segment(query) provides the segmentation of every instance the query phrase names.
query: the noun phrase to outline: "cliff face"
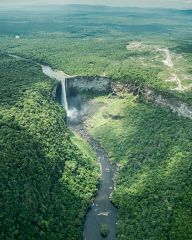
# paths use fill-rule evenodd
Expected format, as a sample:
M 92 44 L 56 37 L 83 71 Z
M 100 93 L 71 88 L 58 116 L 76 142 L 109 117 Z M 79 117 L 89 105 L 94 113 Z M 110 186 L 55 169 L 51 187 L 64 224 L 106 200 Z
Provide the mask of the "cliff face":
M 181 101 L 174 97 L 170 98 L 167 97 L 162 94 L 159 93 L 154 90 L 147 88 L 141 88 L 141 89 L 136 86 L 132 84 L 128 84 L 114 83 L 116 84 L 112 84 L 112 91 L 114 94 L 118 96 L 120 92 L 121 93 L 124 93 L 129 92 L 134 94 L 135 95 L 141 95 L 148 101 L 150 101 L 162 107 L 165 107 L 170 109 L 174 112 L 181 116 L 192 119 L 192 106 L 186 103 Z
M 88 91 L 102 93 L 107 93 L 111 92 L 111 81 L 109 78 L 103 77 L 86 77 L 77 76 L 73 77 L 67 78 L 67 87 L 68 89 L 72 88 L 78 91 L 79 92 L 85 91 L 86 92 Z
M 67 87 L 68 91 L 72 89 L 80 93 L 81 92 L 105 93 L 113 93 L 116 95 L 121 92 L 131 92 L 135 94 L 135 95 L 140 94 L 144 96 L 148 101 L 151 101 L 162 107 L 166 107 L 177 113 L 178 115 L 192 119 L 192 106 L 189 105 L 175 98 L 169 98 L 158 93 L 148 88 L 139 89 L 135 86 L 131 84 L 112 83 L 111 79 L 104 77 L 100 76 L 96 77 L 92 77 L 74 76 L 75 77 L 70 77 L 66 78 L 67 82 Z M 57 86 L 55 86 L 52 92 L 52 98 L 55 99 L 57 89 L 60 83 L 57 83 Z
M 152 90 L 148 89 L 146 89 L 144 93 L 145 97 L 149 100 L 151 100 L 157 104 L 163 107 L 167 107 L 171 109 L 172 111 L 177 113 L 178 115 L 192 119 L 192 106 L 189 105 L 176 99 L 177 98 L 168 98 L 159 94 Z
M 56 82 L 52 89 L 50 96 L 50 97 L 52 100 L 56 100 L 56 94 L 59 83 L 57 82 Z

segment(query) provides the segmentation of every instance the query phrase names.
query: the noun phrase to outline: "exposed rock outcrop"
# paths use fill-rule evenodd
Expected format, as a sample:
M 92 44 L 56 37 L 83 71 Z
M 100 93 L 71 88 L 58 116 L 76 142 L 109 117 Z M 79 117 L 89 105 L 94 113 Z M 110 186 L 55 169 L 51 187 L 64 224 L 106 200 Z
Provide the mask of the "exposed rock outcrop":
M 181 101 L 175 98 L 168 98 L 162 95 L 157 93 L 154 91 L 149 89 L 145 89 L 144 94 L 145 97 L 149 100 L 151 100 L 157 104 L 163 107 L 167 107 L 171 109 L 172 111 L 177 113 L 180 116 L 186 117 L 192 119 L 192 106 L 188 105 L 188 104 Z
M 100 76 L 96 77 L 89 77 L 75 76 L 73 77 L 67 78 L 67 85 L 68 89 L 72 88 L 80 92 L 84 91 L 86 92 L 88 91 L 102 93 L 107 93 L 111 92 L 111 80 L 108 78 Z
M 139 87 L 133 84 L 127 84 L 117 83 L 112 85 L 112 94 L 116 96 L 121 97 L 123 93 L 129 92 L 134 94 L 135 95 L 140 95 L 144 97 L 147 101 L 149 101 L 153 102 L 162 107 L 166 107 L 170 109 L 174 112 L 178 114 L 180 116 L 186 117 L 192 119 L 192 106 L 186 103 L 181 101 L 174 97 L 169 97 L 169 98 L 151 89 L 144 87 Z
M 55 101 L 56 97 L 57 87 L 58 87 L 58 83 L 57 83 L 53 86 L 50 96 L 50 98 Z

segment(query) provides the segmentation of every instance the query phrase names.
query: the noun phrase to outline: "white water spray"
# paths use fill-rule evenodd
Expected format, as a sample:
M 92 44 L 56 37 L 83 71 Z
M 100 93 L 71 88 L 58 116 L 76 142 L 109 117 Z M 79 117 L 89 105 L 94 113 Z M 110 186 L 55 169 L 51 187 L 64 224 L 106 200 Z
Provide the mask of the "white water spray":
M 67 95 L 66 88 L 67 90 L 67 83 L 66 78 L 64 78 L 62 79 L 61 80 L 62 93 L 61 100 L 61 104 L 65 109 L 68 117 L 69 110 L 68 108 Z

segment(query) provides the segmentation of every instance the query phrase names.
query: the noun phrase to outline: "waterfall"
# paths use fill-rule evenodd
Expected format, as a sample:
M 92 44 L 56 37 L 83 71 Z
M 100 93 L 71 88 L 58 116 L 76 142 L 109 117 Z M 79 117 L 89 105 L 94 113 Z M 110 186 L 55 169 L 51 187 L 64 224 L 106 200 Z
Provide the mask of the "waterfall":
M 68 111 L 69 113 L 68 109 L 67 94 L 67 90 L 66 92 L 67 88 L 67 83 L 66 78 L 65 78 L 61 79 L 62 94 L 61 97 L 61 104 L 65 109 L 68 116 Z

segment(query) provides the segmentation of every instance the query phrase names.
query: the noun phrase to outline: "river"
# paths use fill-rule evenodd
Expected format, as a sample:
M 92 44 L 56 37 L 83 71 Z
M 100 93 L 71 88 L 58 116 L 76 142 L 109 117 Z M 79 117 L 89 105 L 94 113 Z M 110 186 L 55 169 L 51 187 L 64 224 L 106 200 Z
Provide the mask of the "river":
M 100 183 L 97 195 L 91 207 L 87 213 L 85 220 L 83 235 L 84 240 L 100 240 L 104 239 L 100 234 L 100 228 L 101 224 L 106 224 L 109 229 L 109 235 L 105 239 L 108 240 L 115 240 L 117 231 L 117 209 L 111 202 L 110 197 L 114 189 L 114 180 L 115 172 L 116 168 L 109 161 L 108 157 L 106 153 L 100 146 L 92 137 L 88 132 L 86 128 L 84 127 L 83 122 L 76 123 L 76 124 L 69 125 L 72 131 L 75 131 L 90 144 L 95 151 L 97 155 L 98 161 L 100 164 L 101 174 Z M 67 100 L 66 87 L 63 87 L 65 83 L 65 79 L 70 76 L 61 71 L 55 70 L 48 66 L 41 65 L 42 71 L 45 75 L 62 83 L 62 90 L 61 103 L 66 102 L 65 104 L 61 104 L 66 108 L 67 105 L 68 107 Z M 18 59 L 25 59 L 18 56 L 14 55 L 9 55 Z M 66 112 L 71 112 L 67 107 Z
M 92 205 L 90 210 L 88 212 L 85 220 L 84 231 L 83 236 L 84 234 L 84 240 L 102 240 L 103 238 L 100 233 L 100 224 L 106 224 L 109 228 L 109 235 L 104 239 L 111 240 L 116 240 L 117 226 L 116 224 L 117 220 L 117 210 L 115 206 L 111 203 L 110 198 L 111 195 L 114 190 L 114 179 L 116 168 L 110 163 L 107 155 L 105 151 L 101 147 L 92 137 L 88 132 L 86 128 L 81 124 L 78 125 L 72 127 L 72 129 L 78 133 L 82 137 L 87 140 L 87 141 L 92 147 L 96 153 L 101 167 L 101 175 L 100 186 L 96 197 Z
M 83 121 L 79 121 L 74 124 L 69 125 L 72 131 L 75 131 L 90 144 L 95 151 L 100 164 L 101 174 L 100 183 L 96 198 L 95 199 L 87 213 L 85 220 L 83 235 L 84 240 L 101 240 L 105 239 L 101 236 L 100 227 L 102 224 L 106 224 L 109 229 L 109 233 L 107 237 L 104 238 L 107 240 L 115 240 L 117 232 L 117 209 L 111 202 L 110 197 L 114 189 L 114 180 L 115 172 L 116 168 L 110 163 L 107 155 L 105 151 L 101 147 L 92 137 L 88 132 L 83 123 Z M 41 65 L 42 71 L 45 75 L 60 82 L 65 82 L 66 78 L 70 76 L 61 71 L 55 70 L 48 66 L 43 65 L 36 62 L 33 62 L 37 64 Z M 67 101 L 66 84 L 64 88 L 62 83 L 62 93 L 61 98 L 61 104 L 63 101 Z M 30 60 L 13 54 L 7 54 L 11 57 L 13 57 L 19 60 Z M 66 104 L 63 104 L 64 107 L 68 106 L 67 102 Z M 71 111 L 67 107 L 66 111 Z
M 100 230 L 100 226 L 105 223 L 109 229 L 109 233 L 105 240 L 115 240 L 117 231 L 117 209 L 111 202 L 110 197 L 114 189 L 114 180 L 115 172 L 116 168 L 109 161 L 108 157 L 106 153 L 100 146 L 92 137 L 88 132 L 84 125 L 82 121 L 78 122 L 73 119 L 75 122 L 75 124 L 69 124 L 70 129 L 76 132 L 89 143 L 97 154 L 98 162 L 100 163 L 101 175 L 99 188 L 95 199 L 90 209 L 87 213 L 85 220 L 83 235 L 84 240 L 100 240 L 104 239 L 101 235 Z M 50 67 L 42 66 L 43 73 L 50 77 L 58 80 L 62 82 L 67 75 L 61 72 L 53 71 Z M 62 93 L 62 98 L 66 99 L 66 91 L 62 91 L 65 95 L 65 97 Z M 70 109 L 66 109 L 66 110 L 70 112 Z M 69 119 L 69 123 L 71 122 Z

